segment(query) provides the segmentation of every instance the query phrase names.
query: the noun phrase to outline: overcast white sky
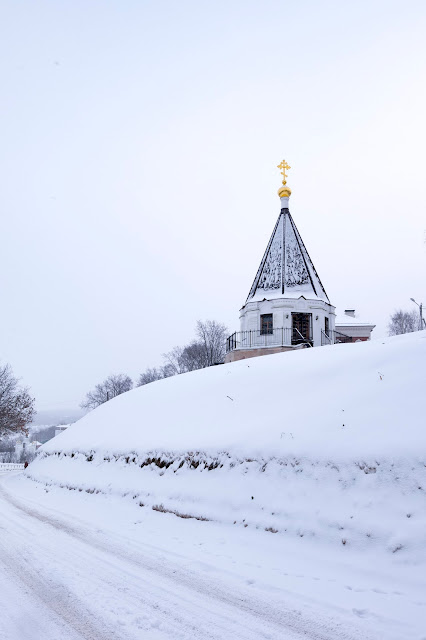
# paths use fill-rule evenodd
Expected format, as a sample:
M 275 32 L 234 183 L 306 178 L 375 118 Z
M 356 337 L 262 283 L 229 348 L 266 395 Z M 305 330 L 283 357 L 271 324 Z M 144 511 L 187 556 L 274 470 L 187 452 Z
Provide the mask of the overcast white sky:
M 425 185 L 426 113 L 426 2 L 394 2 L 180 1 L 1 1 L 0 64 L 1 275 L 0 356 L 31 387 L 40 409 L 77 407 L 87 391 L 111 373 L 126 372 L 134 378 L 148 366 L 160 365 L 162 353 L 191 339 L 196 319 L 217 319 L 238 330 L 238 311 L 247 295 L 280 209 L 278 164 L 283 157 L 289 162 L 290 210 L 332 303 L 340 309 L 356 308 L 377 324 L 376 337 L 385 335 L 388 316 L 396 308 L 414 309 L 410 296 L 426 303 Z

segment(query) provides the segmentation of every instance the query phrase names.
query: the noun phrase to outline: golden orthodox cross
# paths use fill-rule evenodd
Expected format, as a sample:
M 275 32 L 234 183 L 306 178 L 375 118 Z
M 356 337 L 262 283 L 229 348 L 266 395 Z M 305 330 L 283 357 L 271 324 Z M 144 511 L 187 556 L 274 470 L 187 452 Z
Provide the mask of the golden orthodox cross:
M 286 170 L 290 169 L 291 168 L 284 159 L 277 167 L 278 168 L 282 170 L 281 173 L 283 177 L 282 185 L 286 185 Z

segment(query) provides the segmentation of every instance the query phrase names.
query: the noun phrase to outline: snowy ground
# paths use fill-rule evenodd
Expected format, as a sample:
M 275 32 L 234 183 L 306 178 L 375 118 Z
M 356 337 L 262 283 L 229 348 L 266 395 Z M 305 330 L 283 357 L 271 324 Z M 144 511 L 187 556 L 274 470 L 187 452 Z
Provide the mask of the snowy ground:
M 292 639 L 353 640 L 357 639 L 418 640 L 426 638 L 425 572 L 405 563 L 390 565 L 385 556 L 341 548 L 339 552 L 327 546 L 300 539 L 288 539 L 271 533 L 209 522 L 183 519 L 137 506 L 132 501 L 54 488 L 47 490 L 18 473 L 0 477 L 0 586 L 2 597 L 0 624 L 0 640 L 78 640 L 140 639 L 149 640 L 208 638 L 217 639 Z
M 25 472 L 0 478 L 0 586 L 7 599 L 6 615 L 0 616 L 1 640 L 101 638 L 182 639 L 217 638 L 426 640 L 426 439 L 424 401 L 426 331 L 375 342 L 334 346 L 256 358 L 163 380 L 126 393 L 98 408 L 42 447 L 38 456 Z

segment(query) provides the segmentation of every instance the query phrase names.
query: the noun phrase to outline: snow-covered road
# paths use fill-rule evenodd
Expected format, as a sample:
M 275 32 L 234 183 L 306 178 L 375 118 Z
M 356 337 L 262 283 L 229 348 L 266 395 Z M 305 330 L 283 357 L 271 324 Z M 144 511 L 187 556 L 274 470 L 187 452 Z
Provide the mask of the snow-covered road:
M 62 490 L 49 491 L 17 474 L 0 477 L 0 585 L 1 593 L 0 640 L 55 640 L 166 639 L 283 639 L 342 640 L 377 638 L 363 622 L 372 613 L 364 608 L 348 608 L 332 590 L 343 590 L 329 572 L 321 576 L 292 573 L 292 557 L 283 567 L 283 557 L 276 557 L 278 537 L 271 534 L 232 529 L 210 523 L 181 520 L 169 514 L 135 512 L 133 504 L 114 505 L 100 497 Z M 395 622 L 394 633 L 382 637 L 412 637 Z M 291 590 L 292 580 L 304 584 L 302 588 Z

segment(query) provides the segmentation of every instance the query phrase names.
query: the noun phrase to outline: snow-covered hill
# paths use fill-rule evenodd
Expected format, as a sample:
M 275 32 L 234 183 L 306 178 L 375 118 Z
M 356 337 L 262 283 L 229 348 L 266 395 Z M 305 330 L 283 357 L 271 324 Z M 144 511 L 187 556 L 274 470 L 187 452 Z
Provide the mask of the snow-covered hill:
M 165 379 L 129 392 L 99 407 L 42 447 L 38 459 L 29 466 L 27 475 L 38 482 L 95 493 L 122 495 L 137 507 L 264 530 L 283 536 L 317 540 L 343 548 L 374 549 L 417 562 L 426 559 L 426 414 L 423 401 L 426 377 L 426 331 L 367 343 L 345 344 L 250 359 Z

